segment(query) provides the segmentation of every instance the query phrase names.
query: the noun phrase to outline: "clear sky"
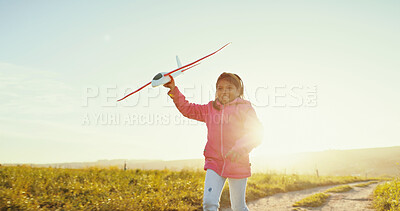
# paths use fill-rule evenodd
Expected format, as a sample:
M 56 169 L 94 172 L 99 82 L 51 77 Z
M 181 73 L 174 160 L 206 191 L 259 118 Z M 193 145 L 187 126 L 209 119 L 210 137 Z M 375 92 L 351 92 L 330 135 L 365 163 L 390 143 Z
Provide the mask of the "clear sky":
M 176 83 L 191 102 L 205 104 L 214 98 L 216 78 L 224 71 L 237 73 L 244 81 L 246 98 L 252 102 L 265 129 L 263 144 L 251 152 L 253 156 L 296 152 L 393 146 L 400 145 L 400 101 L 399 97 L 400 85 L 400 1 L 369 1 L 150 1 L 27 1 L 0 0 L 0 163 L 43 163 L 93 161 L 101 159 L 160 159 L 167 160 L 201 158 L 207 136 L 206 125 L 187 120 L 179 113 L 167 96 L 165 87 L 148 88 L 120 103 L 114 102 L 126 93 L 148 82 L 159 72 L 167 72 L 176 68 L 175 55 L 179 56 L 184 65 L 216 50 L 228 42 L 233 42 L 228 47 L 176 79 Z

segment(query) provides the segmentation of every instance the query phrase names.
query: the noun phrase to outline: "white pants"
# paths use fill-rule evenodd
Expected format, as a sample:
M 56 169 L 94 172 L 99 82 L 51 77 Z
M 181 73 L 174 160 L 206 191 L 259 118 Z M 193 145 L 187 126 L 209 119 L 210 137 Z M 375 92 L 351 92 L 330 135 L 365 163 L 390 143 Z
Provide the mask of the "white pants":
M 220 176 L 214 171 L 210 169 L 207 169 L 204 188 L 203 201 L 203 210 L 210 211 L 217 211 L 219 207 L 219 203 L 221 194 L 226 180 L 226 178 Z M 231 207 L 233 211 L 248 211 L 248 208 L 245 202 L 245 194 L 246 190 L 247 178 L 242 179 L 238 179 L 228 178 L 230 194 Z

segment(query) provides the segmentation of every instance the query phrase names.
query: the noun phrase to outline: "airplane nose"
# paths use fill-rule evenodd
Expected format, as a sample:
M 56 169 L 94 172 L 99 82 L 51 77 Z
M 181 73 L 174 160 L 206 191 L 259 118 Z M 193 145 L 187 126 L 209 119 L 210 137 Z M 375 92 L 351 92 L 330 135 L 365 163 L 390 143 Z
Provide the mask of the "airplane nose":
M 153 80 L 157 80 L 163 77 L 164 76 L 160 73 L 159 73 L 155 76 L 154 76 Z

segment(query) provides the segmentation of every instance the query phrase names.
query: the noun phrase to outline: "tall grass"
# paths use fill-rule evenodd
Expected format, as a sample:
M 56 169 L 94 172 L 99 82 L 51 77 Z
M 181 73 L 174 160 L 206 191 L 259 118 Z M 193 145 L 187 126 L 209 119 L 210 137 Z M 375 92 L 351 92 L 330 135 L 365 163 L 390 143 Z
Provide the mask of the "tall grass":
M 374 197 L 373 202 L 376 209 L 376 210 L 381 211 L 396 211 L 400 210 L 400 180 L 399 178 L 395 179 L 395 180 L 381 184 L 376 187 L 374 191 Z
M 20 167 L 2 167 L 0 169 L 0 209 L 22 210 L 29 209 L 63 209 L 67 210 L 74 209 L 97 210 L 201 210 L 205 172 L 184 170 L 180 171 L 160 170 L 130 170 L 124 171 L 116 168 L 102 169 L 97 168 L 79 169 L 64 169 Z M 324 185 L 342 184 L 362 180 L 356 177 L 324 177 L 293 175 L 263 174 L 258 173 L 249 178 L 246 195 L 248 201 L 271 195 L 277 193 L 304 189 Z M 229 206 L 229 188 L 226 184 L 221 197 L 221 206 Z

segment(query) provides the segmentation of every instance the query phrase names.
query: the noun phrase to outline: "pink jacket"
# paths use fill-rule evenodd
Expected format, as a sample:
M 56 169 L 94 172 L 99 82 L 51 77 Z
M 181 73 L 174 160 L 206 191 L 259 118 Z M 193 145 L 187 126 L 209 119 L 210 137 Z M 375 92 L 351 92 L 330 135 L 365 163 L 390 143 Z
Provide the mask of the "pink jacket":
M 250 102 L 242 99 L 238 98 L 227 104 L 223 105 L 216 101 L 221 110 L 214 109 L 212 101 L 207 104 L 201 105 L 188 102 L 183 95 L 176 86 L 173 91 L 168 93 L 170 95 L 179 111 L 186 117 L 206 123 L 208 131 L 207 142 L 204 150 L 205 162 L 204 170 L 208 169 L 212 169 L 221 176 L 227 178 L 245 178 L 251 176 L 251 172 L 249 160 L 249 154 L 252 149 L 260 144 L 262 139 L 262 127 Z M 237 161 L 233 162 L 224 156 L 232 149 L 241 155 Z

